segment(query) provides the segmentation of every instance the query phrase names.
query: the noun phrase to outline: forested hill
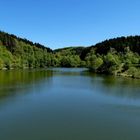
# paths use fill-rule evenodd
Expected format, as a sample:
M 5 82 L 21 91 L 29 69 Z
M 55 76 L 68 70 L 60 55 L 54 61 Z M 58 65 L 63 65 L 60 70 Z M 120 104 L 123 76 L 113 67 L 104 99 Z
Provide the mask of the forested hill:
M 51 65 L 52 54 L 53 52 L 51 49 L 44 46 L 38 43 L 33 43 L 33 42 L 26 39 L 23 39 L 14 35 L 10 34 L 0 31 L 0 69 L 4 69 L 19 68 L 33 68 L 49 66 Z
M 84 49 L 81 54 L 81 58 L 84 59 L 85 59 L 85 58 L 89 52 L 93 49 L 96 51 L 94 52 L 100 54 L 104 55 L 107 54 L 110 50 L 110 49 L 114 50 L 113 49 L 117 51 L 117 52 L 121 52 L 123 53 L 126 49 L 126 48 L 130 47 L 129 48 L 132 52 L 136 52 L 136 53 L 140 54 L 140 36 L 129 36 L 127 37 L 120 37 L 107 40 L 104 41 L 91 46 Z
M 53 51 L 49 48 L 45 46 L 38 43 L 33 43 L 33 42 L 26 39 L 21 38 L 16 36 L 12 34 L 10 34 L 0 31 L 0 44 L 1 46 L 5 46 L 9 51 L 14 52 L 15 49 L 16 51 L 16 48 L 20 47 L 21 44 L 20 43 L 22 42 L 26 44 L 27 45 L 29 45 L 33 47 L 41 48 L 42 49 L 47 50 L 47 52 L 51 52 Z
M 96 52 L 100 54 L 107 54 L 107 52 L 111 49 L 109 48 L 113 48 L 118 52 L 124 52 L 127 47 L 129 47 L 132 52 L 136 52 L 140 54 L 140 36 L 129 36 L 127 37 L 121 37 L 108 40 L 102 42 L 95 45 L 96 46 L 91 46 L 93 49 L 93 47 L 96 48 Z
M 127 76 L 131 77 L 140 78 L 140 36 L 130 36 L 128 37 L 123 37 L 107 40 L 92 46 L 86 49 L 83 53 L 84 58 L 86 61 L 87 66 L 93 71 L 97 73 L 111 74 L 118 75 Z
M 85 66 L 85 61 L 83 61 L 80 59 L 80 55 L 84 48 L 82 47 L 71 47 L 63 49 L 53 50 L 42 45 L 38 43 L 33 43 L 33 42 L 26 39 L 23 39 L 14 35 L 10 34 L 0 31 L 0 71 L 1 69 L 5 69 L 28 68 L 35 68 L 54 67 L 78 67 Z
M 14 35 L 13 35 L 3 32 L 0 31 L 0 69 L 6 69 L 25 68 L 29 68 L 52 67 L 87 67 L 94 72 L 99 73 L 111 74 L 118 75 L 129 76 L 137 78 L 140 78 L 140 36 L 134 36 L 114 38 L 115 39 L 106 40 L 102 42 L 92 46 L 88 47 L 70 47 L 54 50 L 52 50 L 38 43 L 34 43 L 26 39 L 23 39 Z
M 81 55 L 82 51 L 84 51 L 85 48 L 82 46 L 73 46 L 71 47 L 67 47 L 54 50 L 55 53 L 62 52 L 60 53 L 64 53 L 68 51 L 72 53 L 72 54 Z
M 64 54 L 68 52 L 72 52 L 70 53 L 79 55 L 82 60 L 84 60 L 86 57 L 89 52 L 90 54 L 90 51 L 94 49 L 95 53 L 98 54 L 104 55 L 108 53 L 109 51 L 114 49 L 115 50 L 119 53 L 120 52 L 124 53 L 126 49 L 129 48 L 132 52 L 136 52 L 136 53 L 140 54 L 140 36 L 129 36 L 127 37 L 120 37 L 107 40 L 104 41 L 88 47 L 81 47 L 83 46 L 77 47 L 68 47 L 54 50 L 54 52 L 62 52 L 60 53 Z

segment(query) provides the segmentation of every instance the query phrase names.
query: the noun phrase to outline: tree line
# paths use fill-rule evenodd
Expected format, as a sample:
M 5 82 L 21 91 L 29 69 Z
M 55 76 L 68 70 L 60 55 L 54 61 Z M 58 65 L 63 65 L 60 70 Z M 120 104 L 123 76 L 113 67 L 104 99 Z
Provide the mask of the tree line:
M 140 78 L 140 36 L 130 36 L 128 37 L 123 37 L 106 40 L 102 42 L 88 48 L 89 51 L 85 54 L 85 57 L 87 64 L 91 71 L 98 73 L 110 74 L 117 75 L 127 76 L 136 78 Z
M 0 69 L 30 68 L 34 68 L 55 67 L 85 67 L 89 68 L 92 72 L 110 74 L 128 76 L 139 78 L 140 76 L 140 36 L 133 36 L 116 38 L 108 40 L 106 40 L 95 45 L 88 47 L 80 47 L 82 46 L 75 47 L 70 47 L 59 49 L 53 50 L 45 46 L 38 43 L 33 43 L 33 42 L 26 39 L 23 39 L 14 35 L 10 34 L 0 31 Z
M 68 48 L 57 50 L 53 50 L 38 43 L 33 43 L 33 42 L 26 39 L 23 39 L 11 34 L 10 34 L 0 31 L 0 69 L 6 69 L 25 68 L 35 68 L 54 67 L 80 67 L 84 65 L 84 61 L 81 60 L 79 55 L 81 52 L 83 48 L 82 47 L 74 48 Z

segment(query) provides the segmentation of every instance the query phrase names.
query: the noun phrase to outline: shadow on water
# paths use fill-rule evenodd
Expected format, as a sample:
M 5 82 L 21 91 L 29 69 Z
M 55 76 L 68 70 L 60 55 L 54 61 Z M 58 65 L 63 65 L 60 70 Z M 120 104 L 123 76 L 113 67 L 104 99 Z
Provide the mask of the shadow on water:
M 49 70 L 53 71 L 54 75 L 57 76 L 78 76 L 87 74 L 88 70 L 87 72 L 87 68 L 53 68 Z
M 55 76 L 66 77 L 70 77 L 74 79 L 76 79 L 76 76 L 83 77 L 83 79 L 85 78 L 85 82 L 89 82 L 88 81 L 89 78 L 91 82 L 87 83 L 90 84 L 93 89 L 92 90 L 99 94 L 99 93 L 107 97 L 108 96 L 112 97 L 111 96 L 115 97 L 124 98 L 135 99 L 140 100 L 140 80 L 138 79 L 134 79 L 121 77 L 109 76 L 110 75 L 97 74 L 89 72 L 88 69 L 84 68 L 54 68 L 52 70 Z M 88 78 L 87 80 L 86 78 L 87 76 Z M 75 82 L 74 80 L 73 83 Z M 71 80 L 70 78 L 69 80 Z
M 82 80 L 85 79 L 85 85 L 88 81 L 88 85 L 94 89 L 91 90 L 100 92 L 96 92 L 106 96 L 113 96 L 122 98 L 139 99 L 140 99 L 140 92 L 139 94 L 140 88 L 140 80 L 127 78 L 109 76 L 94 74 L 88 71 L 88 69 L 84 68 L 52 68 L 45 70 L 46 69 L 32 70 L 22 70 L 0 71 L 0 99 L 9 96 L 19 94 L 25 92 L 29 89 L 33 86 L 39 86 L 39 83 L 43 84 L 48 81 L 47 86 L 47 87 L 51 87 L 48 85 L 53 78 L 59 76 L 57 77 L 65 78 L 67 84 L 68 82 L 72 82 L 72 84 L 76 84 L 76 80 L 74 80 L 75 78 L 79 76 Z M 84 81 L 82 81 L 81 85 L 83 89 L 84 87 Z M 74 86 L 80 86 L 80 83 Z M 51 85 L 55 87 L 57 85 Z M 63 80 L 65 80 L 64 79 L 60 79 Z M 62 83 L 64 84 L 63 87 L 65 83 Z
M 139 101 L 130 102 L 131 99 L 140 99 L 139 93 L 140 89 L 139 87 L 140 81 L 118 77 L 114 77 L 94 74 L 90 73 L 85 69 L 77 69 L 55 68 L 48 70 L 37 70 L 15 71 L 8 71 L 0 72 L 0 92 L 1 96 L 0 105 L 0 138 L 3 140 L 57 140 L 104 140 L 125 140 L 140 139 L 139 131 L 140 127 L 140 105 Z M 9 96 L 11 95 L 16 95 L 13 97 Z
M 37 85 L 40 82 L 44 80 L 45 80 L 45 82 L 50 80 L 50 76 L 51 77 L 53 76 L 53 72 L 50 70 L 46 70 L 42 69 L 43 70 L 18 70 L 14 71 L 16 70 L 4 71 L 0 71 L 0 99 L 8 96 L 15 95 L 17 93 L 19 94 L 33 86 Z
M 99 93 L 110 96 L 114 96 L 122 98 L 122 97 L 125 98 L 136 99 L 140 99 L 140 81 L 139 79 L 135 79 L 120 77 L 111 76 L 101 75 L 92 74 L 92 78 L 93 77 L 91 81 L 92 81 L 93 85 L 97 87 L 95 88 L 98 89 L 102 91 L 102 92 Z M 91 77 L 91 74 L 90 75 Z

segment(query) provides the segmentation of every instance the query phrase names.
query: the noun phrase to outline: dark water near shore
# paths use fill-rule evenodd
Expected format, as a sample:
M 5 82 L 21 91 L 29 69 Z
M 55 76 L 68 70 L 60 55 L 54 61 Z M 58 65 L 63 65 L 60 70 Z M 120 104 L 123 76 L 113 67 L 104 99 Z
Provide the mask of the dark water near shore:
M 75 69 L 55 68 L 57 69 L 41 70 L 10 71 L 0 71 L 0 140 L 140 140 L 140 80 L 131 79 L 118 77 L 116 78 L 108 76 L 101 76 L 88 73 L 85 69 Z

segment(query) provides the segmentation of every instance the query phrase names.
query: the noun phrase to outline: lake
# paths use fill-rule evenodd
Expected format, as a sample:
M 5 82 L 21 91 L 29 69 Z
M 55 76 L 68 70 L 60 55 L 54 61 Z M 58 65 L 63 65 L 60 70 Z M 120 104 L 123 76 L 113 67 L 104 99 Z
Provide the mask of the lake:
M 86 69 L 80 68 L 75 69 L 61 68 L 55 68 L 51 69 L 33 70 L 0 71 L 0 139 L 3 140 L 140 140 L 140 80 L 125 78 L 108 76 L 91 74 Z

